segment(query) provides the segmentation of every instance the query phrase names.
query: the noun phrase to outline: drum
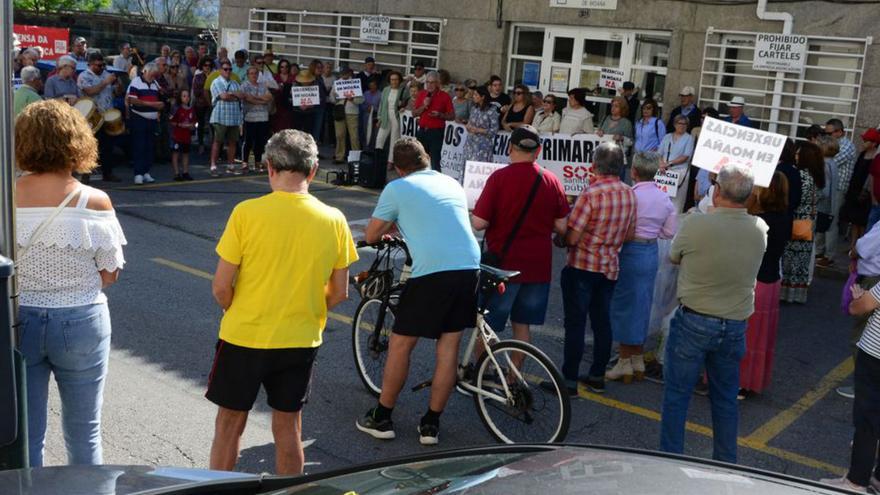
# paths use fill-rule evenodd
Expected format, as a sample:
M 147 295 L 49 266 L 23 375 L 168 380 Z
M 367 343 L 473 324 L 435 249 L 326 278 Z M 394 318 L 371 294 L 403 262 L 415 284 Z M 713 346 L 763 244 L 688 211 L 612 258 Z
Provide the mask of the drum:
M 105 133 L 110 136 L 118 136 L 125 132 L 125 127 L 121 112 L 117 109 L 113 108 L 106 111 L 103 115 L 103 122 L 104 120 L 103 128 Z
M 97 133 L 103 124 L 104 120 L 95 103 L 91 98 L 83 97 L 76 101 L 74 108 L 82 114 L 92 129 L 92 133 Z

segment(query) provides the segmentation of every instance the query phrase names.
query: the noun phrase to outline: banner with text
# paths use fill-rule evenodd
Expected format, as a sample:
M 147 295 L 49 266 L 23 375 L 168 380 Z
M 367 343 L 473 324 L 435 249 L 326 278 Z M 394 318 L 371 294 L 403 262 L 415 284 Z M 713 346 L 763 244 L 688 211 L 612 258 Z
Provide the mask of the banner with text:
M 472 161 L 467 161 L 464 168 L 463 185 L 466 194 L 468 206 L 470 210 L 474 209 L 477 200 L 480 196 L 490 175 L 496 171 L 507 166 L 507 163 L 496 163 Z
M 716 174 L 726 164 L 734 164 L 751 169 L 754 175 L 755 185 L 768 188 L 787 138 L 781 135 L 738 125 L 707 117 L 704 122 L 694 153 L 692 164 Z
M 357 78 L 353 78 L 351 79 L 336 79 L 334 82 L 334 88 L 337 95 L 342 98 L 351 98 L 363 96 L 361 85 L 361 80 Z
M 360 41 L 363 43 L 387 44 L 389 40 L 390 24 L 390 18 L 386 16 L 362 16 L 360 26 Z
M 293 86 L 291 89 L 291 98 L 292 106 L 296 107 L 301 106 L 311 106 L 318 105 L 320 102 L 319 86 L 315 85 L 311 85 L 307 86 Z
M 624 81 L 625 72 L 619 69 L 602 67 L 600 71 L 600 79 L 599 86 L 604 89 L 613 90 L 617 90 L 621 89 Z
M 400 133 L 401 137 L 416 137 L 416 133 L 418 126 L 418 119 L 414 117 L 411 111 L 407 110 L 400 113 Z
M 37 46 L 43 48 L 43 60 L 56 60 L 61 56 L 69 53 L 69 29 L 63 28 L 53 28 L 15 24 L 13 27 L 13 35 L 19 42 L 22 49 Z
M 799 73 L 803 72 L 806 61 L 808 40 L 806 36 L 788 34 L 766 33 L 759 33 L 756 38 L 753 59 L 753 70 L 770 71 L 778 71 Z
M 678 190 L 680 178 L 680 174 L 681 173 L 667 170 L 664 174 L 658 171 L 655 176 L 654 180 L 658 187 L 671 198 L 675 198 Z

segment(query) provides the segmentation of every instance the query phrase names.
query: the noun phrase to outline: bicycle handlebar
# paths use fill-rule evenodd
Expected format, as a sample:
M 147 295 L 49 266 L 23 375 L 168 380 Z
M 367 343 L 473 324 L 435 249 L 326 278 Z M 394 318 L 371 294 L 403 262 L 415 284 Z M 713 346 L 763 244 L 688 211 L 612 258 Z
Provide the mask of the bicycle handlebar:
M 400 238 L 392 237 L 387 239 L 383 239 L 377 242 L 373 243 L 368 243 L 363 240 L 356 242 L 356 248 L 372 247 L 377 249 L 381 249 L 387 247 L 392 248 L 399 247 L 403 249 L 408 252 L 407 246 L 404 240 Z

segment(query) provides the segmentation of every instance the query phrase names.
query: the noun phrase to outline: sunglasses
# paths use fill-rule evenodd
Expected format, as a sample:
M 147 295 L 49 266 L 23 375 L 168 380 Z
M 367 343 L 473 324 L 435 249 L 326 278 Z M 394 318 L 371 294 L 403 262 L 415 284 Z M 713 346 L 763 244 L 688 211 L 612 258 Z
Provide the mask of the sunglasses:
M 231 71 L 231 67 L 223 67 L 222 69 L 221 67 L 221 71 Z
M 553 100 L 543 100 L 543 103 L 548 104 L 553 104 L 556 102 Z
M 467 90 L 464 88 L 456 88 L 455 91 L 458 92 L 463 92 Z
M 468 89 L 472 90 L 476 90 L 477 88 L 477 86 L 468 86 Z

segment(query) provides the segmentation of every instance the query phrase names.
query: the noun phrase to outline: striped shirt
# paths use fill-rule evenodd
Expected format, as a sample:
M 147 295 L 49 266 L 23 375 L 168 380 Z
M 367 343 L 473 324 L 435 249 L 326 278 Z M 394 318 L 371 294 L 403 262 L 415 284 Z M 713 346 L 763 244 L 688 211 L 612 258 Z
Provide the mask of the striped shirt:
M 127 92 L 127 96 L 132 96 L 143 102 L 160 102 L 159 95 L 160 88 L 158 82 L 154 80 L 148 83 L 141 77 L 136 77 L 130 84 Z M 132 112 L 148 120 L 158 120 L 159 113 L 155 108 L 144 105 L 132 104 L 131 107 Z
M 857 152 L 853 143 L 847 137 L 842 137 L 838 139 L 839 151 L 833 158 L 836 164 L 838 177 L 837 188 L 839 192 L 845 192 L 848 190 L 850 181 L 857 161 Z
M 569 249 L 568 258 L 568 265 L 574 268 L 603 274 L 610 280 L 617 280 L 619 269 L 618 255 L 630 226 L 636 221 L 636 197 L 632 189 L 616 176 L 597 176 L 590 185 L 578 198 L 568 221 L 568 227 L 583 233 L 578 245 Z
M 860 349 L 876 359 L 880 359 L 880 309 L 875 309 L 871 315 L 860 339 L 857 345 Z M 880 302 L 880 283 L 873 285 L 869 292 L 871 297 Z
M 240 100 L 221 100 L 220 95 L 227 92 L 232 93 L 241 91 L 240 84 L 231 79 L 226 79 L 222 77 L 217 77 L 211 84 L 210 90 L 214 108 L 211 114 L 210 123 L 226 126 L 239 126 L 242 122 L 242 115 Z

